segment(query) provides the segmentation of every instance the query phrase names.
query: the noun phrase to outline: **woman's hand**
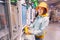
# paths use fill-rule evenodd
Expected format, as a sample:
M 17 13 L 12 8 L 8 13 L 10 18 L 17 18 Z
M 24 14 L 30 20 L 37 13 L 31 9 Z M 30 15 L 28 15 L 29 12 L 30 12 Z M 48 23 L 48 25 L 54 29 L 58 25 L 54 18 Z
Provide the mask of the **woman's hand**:
M 25 34 L 30 35 L 31 33 L 29 31 L 29 27 L 27 26 L 25 26 L 24 31 Z

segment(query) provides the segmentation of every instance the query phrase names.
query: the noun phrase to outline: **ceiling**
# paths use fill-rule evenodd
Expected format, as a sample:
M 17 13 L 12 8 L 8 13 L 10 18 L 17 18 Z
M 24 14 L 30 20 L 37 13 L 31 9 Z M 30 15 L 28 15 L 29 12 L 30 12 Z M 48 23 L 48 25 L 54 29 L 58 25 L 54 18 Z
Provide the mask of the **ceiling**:
M 60 1 L 60 0 L 47 0 L 46 2 L 49 4 L 54 3 Z M 41 1 L 45 1 L 43 0 L 37 0 L 40 2 Z
M 55 7 L 59 9 L 60 9 L 60 0 L 46 0 L 48 1 L 44 1 L 49 4 L 49 6 L 53 5 Z M 38 0 L 40 2 L 45 0 Z

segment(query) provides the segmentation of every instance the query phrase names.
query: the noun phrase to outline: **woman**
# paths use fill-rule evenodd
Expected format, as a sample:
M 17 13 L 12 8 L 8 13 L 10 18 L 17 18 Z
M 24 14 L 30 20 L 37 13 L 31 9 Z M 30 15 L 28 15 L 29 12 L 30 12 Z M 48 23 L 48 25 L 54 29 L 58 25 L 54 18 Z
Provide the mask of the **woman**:
M 44 34 L 44 30 L 46 27 L 47 25 L 48 27 L 49 19 L 47 11 L 48 13 L 48 6 L 45 2 L 41 2 L 36 8 L 36 10 L 38 13 L 38 15 L 35 20 L 29 27 L 27 25 L 25 28 L 25 34 L 29 35 L 36 35 L 36 39 L 39 40 L 44 38 L 43 32 Z M 30 37 L 33 38 L 32 36 Z M 28 35 L 28 37 L 29 37 L 29 36 Z M 33 39 L 33 40 L 34 40 L 35 39 Z

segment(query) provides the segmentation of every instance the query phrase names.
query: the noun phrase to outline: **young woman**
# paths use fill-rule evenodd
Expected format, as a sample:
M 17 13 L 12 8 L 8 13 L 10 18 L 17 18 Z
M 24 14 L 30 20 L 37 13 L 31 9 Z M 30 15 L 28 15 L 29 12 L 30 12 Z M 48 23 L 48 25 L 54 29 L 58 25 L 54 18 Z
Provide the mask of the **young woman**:
M 48 23 L 49 23 L 49 17 L 48 17 L 48 5 L 45 2 L 42 2 L 36 7 L 36 10 L 38 12 L 38 15 L 35 20 L 29 27 L 27 26 L 25 27 L 26 30 L 25 30 L 25 33 L 26 35 L 33 35 L 36 36 L 36 38 L 37 40 L 43 39 L 44 38 L 44 30 L 46 28 L 46 26 L 48 26 Z M 30 38 L 32 38 L 31 40 L 33 39 L 34 40 L 33 36 L 30 37 Z M 29 37 L 29 36 L 28 37 Z

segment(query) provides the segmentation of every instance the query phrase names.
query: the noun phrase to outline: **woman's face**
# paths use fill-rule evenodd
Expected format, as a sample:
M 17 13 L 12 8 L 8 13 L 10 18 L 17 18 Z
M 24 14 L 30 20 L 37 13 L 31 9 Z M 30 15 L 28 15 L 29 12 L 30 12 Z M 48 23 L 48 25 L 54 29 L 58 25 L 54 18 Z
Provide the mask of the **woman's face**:
M 43 8 L 39 8 L 38 11 L 39 15 L 42 15 L 43 12 Z

